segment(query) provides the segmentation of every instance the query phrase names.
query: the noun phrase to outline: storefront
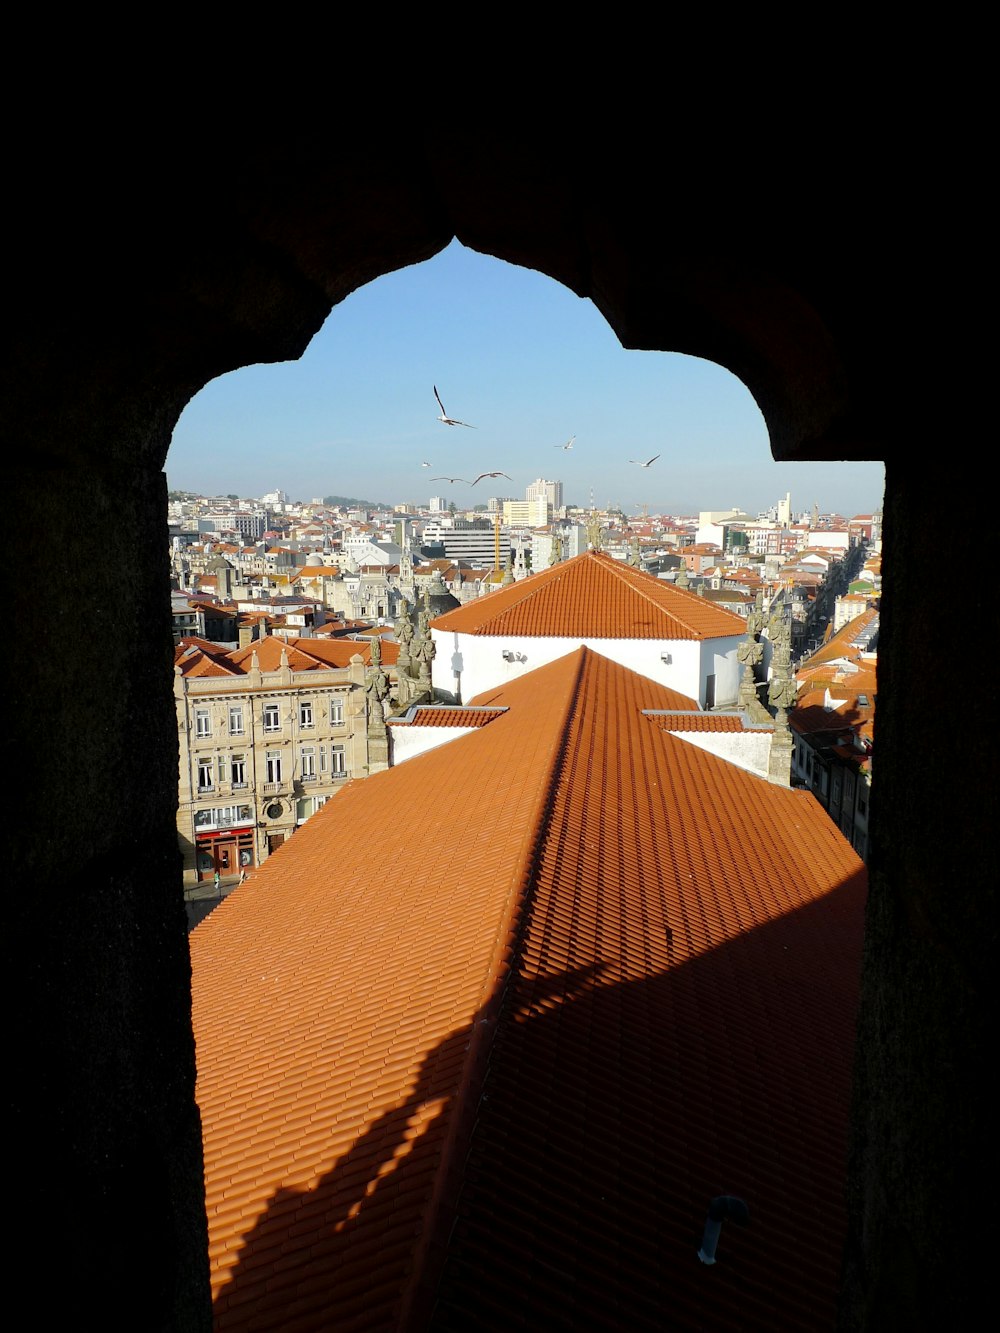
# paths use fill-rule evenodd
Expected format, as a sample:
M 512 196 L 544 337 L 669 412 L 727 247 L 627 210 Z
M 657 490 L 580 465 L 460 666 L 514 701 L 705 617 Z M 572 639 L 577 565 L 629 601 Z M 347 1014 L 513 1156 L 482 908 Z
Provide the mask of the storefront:
M 233 877 L 250 870 L 254 865 L 254 829 L 251 822 L 247 827 L 211 828 L 196 829 L 195 835 L 197 876 L 199 881 L 211 880 L 217 872 L 223 878 Z

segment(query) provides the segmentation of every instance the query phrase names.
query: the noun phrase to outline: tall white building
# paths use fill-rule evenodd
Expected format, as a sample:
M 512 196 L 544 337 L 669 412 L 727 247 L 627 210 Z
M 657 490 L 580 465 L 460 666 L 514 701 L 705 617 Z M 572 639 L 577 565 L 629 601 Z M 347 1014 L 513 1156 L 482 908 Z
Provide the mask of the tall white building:
M 554 511 L 563 508 L 563 483 L 559 481 L 552 481 L 539 478 L 526 488 L 525 497 L 526 501 L 536 500 L 540 498 L 545 498 Z

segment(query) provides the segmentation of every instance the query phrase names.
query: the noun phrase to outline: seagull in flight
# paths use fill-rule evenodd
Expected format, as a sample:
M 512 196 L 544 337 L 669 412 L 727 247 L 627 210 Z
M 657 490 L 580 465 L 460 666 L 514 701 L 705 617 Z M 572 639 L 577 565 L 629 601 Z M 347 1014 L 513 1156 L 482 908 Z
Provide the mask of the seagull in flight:
M 464 426 L 468 428 L 475 428 L 464 422 L 448 416 L 435 385 L 433 391 L 438 404 L 441 410 L 438 420 L 448 425 L 457 426 Z
M 428 468 L 432 465 L 430 463 L 426 461 L 422 461 L 420 466 L 424 468 Z
M 629 460 L 630 463 L 633 463 L 643 468 L 647 468 L 661 456 L 657 455 L 649 459 L 648 461 L 642 462 L 638 460 Z
M 558 448 L 564 450 L 568 450 L 572 449 L 575 438 L 575 434 L 566 444 L 562 445 L 552 446 Z
M 460 481 L 466 484 L 475 484 L 469 482 L 465 479 L 458 477 L 439 476 L 434 478 L 428 479 L 432 481 L 437 480 L 444 480 L 452 484 Z
M 474 485 L 480 480 L 487 478 L 494 478 L 502 476 L 510 480 L 514 480 L 509 475 L 502 471 L 491 471 L 482 473 L 469 484 Z

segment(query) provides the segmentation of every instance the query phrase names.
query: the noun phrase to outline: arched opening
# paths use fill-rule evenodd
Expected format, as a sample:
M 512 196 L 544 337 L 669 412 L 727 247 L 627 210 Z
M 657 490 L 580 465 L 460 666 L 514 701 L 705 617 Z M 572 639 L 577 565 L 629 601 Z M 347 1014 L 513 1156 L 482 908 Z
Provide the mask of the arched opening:
M 591 141 L 447 133 L 423 142 L 357 137 L 332 149 L 320 136 L 234 147 L 223 172 L 213 147 L 153 144 L 145 161 L 76 156 L 76 142 L 50 146 L 45 175 L 19 173 L 8 322 L 18 336 L 4 367 L 19 520 L 56 557 L 57 595 L 39 611 L 37 547 L 12 551 L 22 633 L 14 644 L 13 752 L 28 764 L 14 842 L 10 977 L 21 1013 L 12 1024 L 16 1153 L 11 1194 L 23 1202 L 17 1269 L 47 1299 L 55 1323 L 97 1309 L 105 1327 L 134 1327 L 137 1309 L 159 1328 L 209 1326 L 185 943 L 174 829 L 176 730 L 164 679 L 170 644 L 161 533 L 169 436 L 184 406 L 208 380 L 238 366 L 299 356 L 334 305 L 365 281 L 435 254 L 452 240 L 547 273 L 596 303 L 624 347 L 675 351 L 716 360 L 749 387 L 764 416 L 775 458 L 885 460 L 891 555 L 880 649 L 880 766 L 851 1184 L 854 1230 L 845 1283 L 848 1326 L 881 1326 L 911 1311 L 913 1326 L 940 1326 L 975 1303 L 953 1217 L 968 1214 L 984 1131 L 982 995 L 991 961 L 983 886 L 990 882 L 981 793 L 990 788 L 984 730 L 968 708 L 950 715 L 940 743 L 927 743 L 927 719 L 939 716 L 940 695 L 922 664 L 948 584 L 927 562 L 919 532 L 938 499 L 939 480 L 921 459 L 949 435 L 944 393 L 925 383 L 926 350 L 939 336 L 944 263 L 932 253 L 919 280 L 897 249 L 922 207 L 914 186 L 889 195 L 880 142 L 858 141 L 849 180 L 817 152 L 793 179 L 785 161 L 756 162 L 752 207 L 734 217 L 731 181 L 687 173 L 691 208 L 665 216 L 642 186 L 663 143 L 633 126 L 621 136 L 612 176 Z M 842 244 L 862 213 L 869 228 L 863 250 Z M 951 546 L 952 564 L 972 557 L 972 536 L 962 531 Z M 67 197 L 99 201 L 85 216 L 66 218 Z M 42 1238 L 60 1237 L 60 1284 Z M 38 743 L 41 716 L 52 746 Z
M 337 494 L 369 503 L 427 502 L 432 484 L 462 510 L 486 497 L 436 473 L 475 473 L 489 464 L 513 474 L 489 483 L 493 490 L 518 499 L 533 478 L 559 470 L 565 499 L 572 507 L 636 511 L 642 501 L 650 512 L 686 516 L 732 504 L 755 516 L 791 491 L 794 510 L 850 515 L 880 507 L 885 477 L 880 462 L 775 462 L 763 417 L 745 386 L 716 363 L 692 356 L 625 350 L 596 306 L 543 274 L 477 253 L 455 241 L 430 259 L 367 283 L 335 307 L 297 361 L 247 367 L 211 381 L 185 408 L 174 431 L 166 466 L 170 489 L 224 498 L 235 486 L 241 500 L 281 490 L 296 504 Z M 435 381 L 477 433 L 443 428 L 432 392 Z M 630 461 L 656 455 L 658 466 L 638 471 Z

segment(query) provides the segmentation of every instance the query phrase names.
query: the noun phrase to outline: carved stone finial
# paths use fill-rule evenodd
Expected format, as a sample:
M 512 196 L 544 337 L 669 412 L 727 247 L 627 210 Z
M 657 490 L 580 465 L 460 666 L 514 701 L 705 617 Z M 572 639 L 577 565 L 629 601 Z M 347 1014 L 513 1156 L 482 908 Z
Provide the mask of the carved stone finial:
M 755 669 L 762 661 L 764 649 L 758 637 L 763 625 L 763 615 L 751 611 L 748 617 L 747 636 L 737 649 L 737 658 L 743 665 L 743 671 L 739 687 L 738 700 L 753 721 L 764 722 L 770 721 L 770 715 L 759 699 Z

